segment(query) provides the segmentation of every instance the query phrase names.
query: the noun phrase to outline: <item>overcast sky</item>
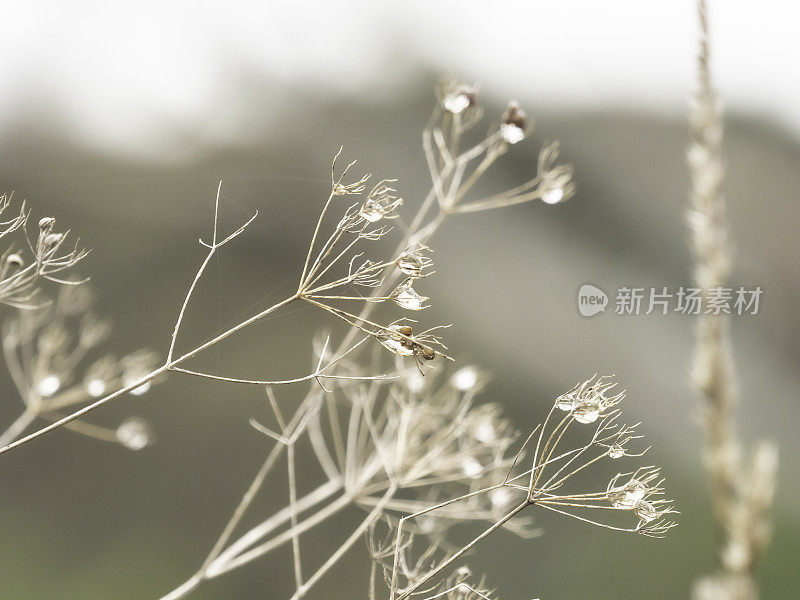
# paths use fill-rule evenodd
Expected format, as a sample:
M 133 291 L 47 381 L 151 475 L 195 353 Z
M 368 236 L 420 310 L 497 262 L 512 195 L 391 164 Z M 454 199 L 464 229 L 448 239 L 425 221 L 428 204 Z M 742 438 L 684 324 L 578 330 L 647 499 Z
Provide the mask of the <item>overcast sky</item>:
M 406 0 L 399 2 L 340 0 L 335 2 L 153 1 L 120 2 L 0 0 L 3 30 L 0 40 L 0 134 L 23 121 L 49 114 L 55 125 L 90 147 L 169 159 L 179 144 L 170 138 L 169 124 L 206 129 L 208 143 L 248 135 L 237 90 L 231 88 L 230 70 L 258 73 L 280 89 L 284 82 L 308 83 L 379 102 L 407 82 L 408 75 L 423 66 L 453 71 L 481 82 L 501 96 L 523 96 L 565 107 L 621 106 L 680 115 L 691 87 L 696 24 L 693 1 L 647 2 L 640 0 L 576 0 L 503 2 Z M 711 0 L 715 75 L 728 109 L 775 122 L 800 139 L 800 57 L 797 3 L 786 0 Z M 264 106 L 266 120 L 275 106 Z

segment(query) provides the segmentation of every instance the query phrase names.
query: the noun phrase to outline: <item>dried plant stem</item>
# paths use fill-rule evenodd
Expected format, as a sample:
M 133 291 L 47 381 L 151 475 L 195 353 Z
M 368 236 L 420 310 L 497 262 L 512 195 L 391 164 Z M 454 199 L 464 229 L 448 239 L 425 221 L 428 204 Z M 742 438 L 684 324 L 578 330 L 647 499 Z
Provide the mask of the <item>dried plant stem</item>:
M 695 329 L 696 345 L 693 367 L 694 384 L 706 401 L 702 423 L 707 435 L 705 462 L 710 481 L 713 510 L 718 530 L 718 573 L 696 583 L 694 595 L 697 600 L 756 600 L 758 595 L 754 572 L 757 561 L 769 540 L 767 514 L 774 491 L 777 450 L 770 444 L 762 443 L 753 454 L 751 464 L 745 463 L 734 423 L 737 394 L 730 336 L 730 316 L 723 314 L 702 314 Z M 720 103 L 712 86 L 709 59 L 708 20 L 706 0 L 698 0 L 698 13 L 701 33 L 698 60 L 698 89 L 692 115 L 692 143 L 687 153 L 692 185 L 690 193 L 688 221 L 695 263 L 694 280 L 706 296 L 711 289 L 723 287 L 729 280 L 731 261 L 725 200 L 721 190 L 724 172 L 721 154 L 722 124 Z
M 38 412 L 31 407 L 29 405 L 19 416 L 0 436 L 0 446 L 5 446 L 15 439 L 32 424 L 34 420 L 38 417 Z
M 379 519 L 382 515 L 386 505 L 398 488 L 393 483 L 386 491 L 380 502 L 378 502 L 370 513 L 342 544 L 326 561 L 314 574 L 307 582 L 300 587 L 291 598 L 291 600 L 298 600 L 304 596 L 313 585 L 339 561 L 346 552 L 350 550 L 355 543 L 360 540 L 369 527 Z
M 393 596 L 393 600 L 403 600 L 411 595 L 423 585 L 436 576 L 470 550 L 504 525 L 516 515 L 529 506 L 530 502 L 526 500 L 495 522 L 472 540 L 428 573 L 418 581 L 410 588 L 398 596 Z
M 0 448 L 0 454 L 16 448 L 79 418 L 116 398 L 128 393 L 174 369 L 182 363 L 213 346 L 244 328 L 298 299 L 298 296 L 290 296 L 218 335 L 179 357 L 172 359 L 153 371 L 131 383 L 52 423 L 28 435 Z M 285 383 L 285 381 L 277 381 L 273 384 Z
M 4 435 L 6 442 L 0 449 L 1 454 L 31 441 L 47 433 L 70 423 L 116 398 L 136 389 L 170 371 L 229 382 L 263 385 L 275 385 L 290 384 L 313 379 L 319 382 L 323 379 L 339 377 L 325 372 L 362 343 L 343 345 L 339 356 L 323 366 L 323 357 L 314 372 L 301 377 L 279 380 L 241 379 L 214 375 L 184 368 L 180 365 L 236 333 L 276 311 L 298 300 L 303 299 L 341 318 L 348 320 L 340 310 L 315 301 L 308 288 L 309 282 L 318 272 L 324 259 L 347 229 L 341 226 L 323 246 L 316 261 L 309 265 L 324 216 L 340 185 L 341 180 L 333 181 L 332 190 L 323 210 L 312 238 L 298 291 L 290 296 L 261 311 L 178 357 L 174 356 L 178 336 L 195 289 L 210 262 L 220 248 L 240 235 L 257 216 L 257 212 L 236 230 L 223 239 L 218 236 L 219 207 L 221 192 L 221 181 L 218 188 L 215 202 L 212 239 L 210 245 L 200 240 L 200 244 L 209 250 L 197 271 L 185 296 L 174 327 L 165 361 L 161 366 L 110 394 L 104 396 L 79 409 L 24 437 L 13 441 L 29 424 L 29 415 L 19 419 L 11 432 Z M 369 322 L 374 330 L 368 330 L 359 323 L 354 323 L 357 327 L 373 336 L 385 327 Z M 352 274 L 333 283 L 344 286 L 355 278 Z M 393 266 L 395 262 L 383 262 L 378 264 L 379 268 Z M 345 377 L 349 379 L 373 379 L 370 377 Z M 358 234 L 357 239 L 361 238 L 362 229 Z M 361 272 L 371 272 L 375 267 Z
M 299 522 L 295 529 L 284 531 L 258 546 L 252 548 L 237 555 L 227 551 L 211 564 L 207 572 L 207 577 L 215 577 L 231 571 L 264 555 L 290 541 L 293 537 L 309 530 L 352 505 L 352 499 L 345 494 L 326 504 L 307 518 Z M 240 543 L 231 544 L 230 550 L 239 550 Z M 283 519 L 286 520 L 290 519 L 288 512 Z M 263 527 L 260 532 L 266 531 Z M 280 525 L 276 522 L 274 527 Z
M 182 598 L 195 589 L 206 579 L 224 574 L 236 566 L 232 559 L 252 545 L 291 519 L 291 509 L 287 506 L 249 532 L 229 548 L 223 557 L 222 552 L 255 497 L 263 482 L 279 457 L 284 447 L 276 444 L 273 448 L 253 481 L 203 564 L 196 574 L 186 582 L 162 598 L 162 600 L 175 600 Z M 298 512 L 307 510 L 328 500 L 341 489 L 341 482 L 330 481 L 296 501 L 295 508 Z M 323 512 L 322 518 L 341 510 L 349 504 L 349 499 L 343 497 L 330 503 L 327 510 L 316 512 L 316 516 Z M 301 531 L 298 527 L 298 533 L 313 526 L 316 522 L 303 522 L 307 523 Z
M 694 142 L 703 153 L 697 152 L 695 161 L 690 162 L 693 184 L 690 201 L 690 226 L 696 263 L 695 280 L 704 293 L 727 282 L 730 270 L 730 254 L 725 217 L 725 205 L 720 188 L 723 167 L 720 148 L 721 124 L 718 100 L 711 86 L 709 61 L 708 26 L 705 1 L 699 0 L 699 16 L 701 27 L 700 51 L 698 57 L 699 83 L 693 127 Z M 730 462 L 737 453 L 733 420 L 733 406 L 736 394 L 734 372 L 730 346 L 729 317 L 722 315 L 705 314 L 699 318 L 696 328 L 695 382 L 706 399 L 707 410 L 704 421 L 708 433 L 709 467 L 712 483 L 715 512 L 720 523 L 724 523 L 729 517 L 729 502 L 735 486 L 736 469 Z
M 296 589 L 293 599 L 302 597 L 321 578 L 380 517 L 393 510 L 405 514 L 423 508 L 426 502 L 395 498 L 397 491 L 451 482 L 464 486 L 465 476 L 459 462 L 441 465 L 450 470 L 434 476 L 441 447 L 465 432 L 457 430 L 459 418 L 436 432 L 442 441 L 421 452 L 414 442 L 409 444 L 409 426 L 420 427 L 419 415 L 412 415 L 408 406 L 390 414 L 385 411 L 397 401 L 378 400 L 379 377 L 358 377 L 371 385 L 352 389 L 346 403 L 322 387 L 312 387 L 285 428 L 274 399 L 268 395 L 280 429 L 279 433 L 257 423 L 253 426 L 277 442 L 269 457 L 279 454 L 287 460 L 289 472 L 289 504 L 231 543 L 230 537 L 268 475 L 264 463 L 197 575 L 168 595 L 164 600 L 180 599 L 205 579 L 221 575 L 259 558 L 282 545 L 291 542 Z M 421 247 L 458 208 L 466 194 L 508 147 L 497 132 L 462 152 L 457 151 L 465 126 L 461 116 L 439 109 L 422 139 L 433 183 L 403 235 L 391 261 L 367 261 L 355 269 L 351 259 L 347 276 L 327 283 L 322 279 L 336 262 L 354 249 L 355 240 L 337 245 L 347 231 L 353 231 L 347 212 L 331 237 L 317 248 L 317 241 L 334 197 L 355 189 L 363 189 L 366 178 L 344 186 L 332 176 L 332 189 L 314 229 L 300 279 L 296 297 L 352 325 L 333 355 L 342 357 L 354 349 L 357 335 L 386 331 L 402 346 L 397 353 L 380 338 L 386 347 L 402 357 L 417 344 L 438 343 L 431 327 L 410 337 L 411 326 L 387 330 L 372 316 L 377 304 L 396 299 L 398 280 L 403 277 L 420 277 L 421 269 L 430 265 L 430 258 L 416 258 L 410 271 L 401 266 L 400 258 Z M 351 505 L 369 511 L 365 520 L 309 578 L 304 580 L 300 549 L 300 535 Z M 297 498 L 294 441 L 305 434 L 328 481 L 309 495 Z M 370 221 L 381 219 L 401 201 L 394 197 L 388 179 L 377 184 L 361 209 Z M 508 193 L 477 200 L 480 210 L 513 204 L 542 181 L 538 177 Z M 551 147 L 540 153 L 540 170 L 559 176 L 561 185 L 568 186 L 562 167 L 552 168 L 555 151 Z M 452 516 L 462 520 L 485 519 L 493 521 L 507 509 L 491 512 L 487 510 L 462 510 Z M 340 288 L 353 282 L 372 289 L 363 294 L 344 293 Z M 379 239 L 388 228 L 357 229 L 367 239 Z M 360 309 L 346 310 L 328 303 L 362 301 Z M 237 383 L 269 383 L 257 380 L 211 377 Z M 323 379 L 312 374 L 301 379 Z M 509 464 L 500 459 L 504 473 Z M 442 127 L 435 125 L 443 114 Z

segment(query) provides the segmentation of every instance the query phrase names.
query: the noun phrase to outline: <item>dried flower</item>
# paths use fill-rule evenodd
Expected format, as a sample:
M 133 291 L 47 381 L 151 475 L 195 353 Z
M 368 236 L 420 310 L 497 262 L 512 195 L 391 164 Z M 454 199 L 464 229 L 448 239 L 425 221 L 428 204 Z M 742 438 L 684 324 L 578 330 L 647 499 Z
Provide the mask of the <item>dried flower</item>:
M 509 144 L 515 144 L 524 139 L 526 134 L 527 120 L 527 116 L 516 101 L 511 101 L 503 115 L 500 127 L 500 131 L 501 139 Z
M 417 311 L 428 307 L 424 304 L 429 298 L 418 294 L 413 288 L 413 278 L 408 278 L 396 287 L 389 296 L 397 305 L 404 309 Z
M 442 103 L 444 109 L 452 114 L 459 114 L 474 105 L 477 99 L 477 87 L 460 83 L 457 88 L 450 90 L 444 97 Z
M 430 250 L 426 246 L 416 243 L 407 247 L 399 257 L 395 261 L 397 266 L 401 272 L 414 278 L 418 278 L 426 276 L 432 273 L 424 273 L 424 270 L 431 267 L 434 262 L 423 253 Z
M 116 430 L 116 436 L 120 443 L 130 449 L 136 451 L 144 448 L 151 443 L 152 439 L 149 425 L 142 419 L 136 417 L 132 417 L 123 421 Z
M 37 299 L 39 292 L 37 285 L 42 278 L 58 283 L 74 283 L 55 278 L 54 274 L 71 268 L 87 254 L 86 250 L 79 249 L 77 243 L 73 249 L 59 254 L 59 250 L 64 244 L 68 233 L 54 233 L 55 219 L 47 216 L 39 221 L 39 236 L 34 245 L 27 238 L 24 245 L 31 249 L 34 257 L 28 262 L 22 254 L 13 248 L 8 248 L 0 257 L 0 303 L 24 309 L 35 308 L 41 304 Z M 12 234 L 20 229 L 24 230 L 30 213 L 23 202 L 18 213 L 9 220 L 0 221 L 0 239 Z M 3 194 L 0 198 L 0 214 L 4 213 L 11 204 L 11 197 Z
M 583 424 L 591 423 L 597 420 L 605 411 L 619 403 L 625 396 L 624 390 L 618 394 L 610 396 L 605 396 L 617 384 L 610 381 L 610 376 L 599 377 L 595 380 L 596 375 L 590 379 L 578 384 L 569 391 L 556 399 L 556 407 L 567 412 L 571 412 L 576 421 Z
M 573 170 L 571 165 L 553 165 L 558 156 L 558 142 L 554 142 L 541 150 L 538 163 L 538 172 L 540 180 L 539 191 L 542 201 L 548 204 L 555 204 L 569 199 L 575 192 L 575 187 L 572 181 Z
M 13 380 L 25 406 L 25 415 L 52 421 L 59 419 L 64 410 L 82 406 L 114 389 L 119 389 L 134 372 L 140 374 L 149 373 L 155 367 L 156 359 L 152 353 L 141 351 L 119 360 L 107 355 L 85 367 L 85 360 L 108 335 L 110 324 L 92 314 L 90 295 L 86 287 L 63 286 L 55 302 L 30 310 L 22 311 L 6 323 L 3 334 L 6 361 L 16 375 Z M 105 441 L 122 441 L 119 431 L 81 420 L 71 427 L 78 433 Z M 12 442 L 24 432 L 24 428 L 13 426 L 0 434 L 0 446 Z M 130 436 L 130 444 L 135 444 L 134 436 Z M 132 426 L 120 431 L 132 431 Z
M 53 230 L 55 223 L 55 219 L 52 217 L 44 217 L 39 220 L 38 225 L 39 229 L 46 234 L 49 234 Z
M 372 189 L 359 211 L 358 215 L 368 222 L 373 223 L 381 219 L 389 219 L 398 217 L 394 212 L 402 203 L 402 199 L 394 195 L 395 190 L 387 184 L 394 180 L 383 180 Z

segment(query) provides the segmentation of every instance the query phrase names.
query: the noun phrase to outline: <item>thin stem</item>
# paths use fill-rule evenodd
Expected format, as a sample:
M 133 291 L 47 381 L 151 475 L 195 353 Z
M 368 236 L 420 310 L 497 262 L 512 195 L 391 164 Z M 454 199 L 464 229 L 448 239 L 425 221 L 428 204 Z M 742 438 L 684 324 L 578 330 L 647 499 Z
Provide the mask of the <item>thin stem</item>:
M 215 577 L 231 571 L 260 557 L 291 540 L 293 535 L 299 535 L 331 517 L 353 503 L 349 496 L 344 495 L 329 503 L 321 508 L 311 516 L 304 520 L 299 522 L 296 530 L 284 532 L 264 543 L 238 555 L 228 551 L 238 546 L 238 542 L 219 556 L 208 568 L 207 577 Z M 288 509 L 286 517 L 288 520 Z
M 202 344 L 194 349 L 154 370 L 148 374 L 104 397 L 70 414 L 65 417 L 18 440 L 0 448 L 0 454 L 6 452 L 31 441 L 60 427 L 90 412 L 112 400 L 129 392 L 157 378 L 182 363 L 223 340 L 242 329 L 259 320 L 276 310 L 296 300 L 298 296 L 294 295 L 253 316 Z
M 37 412 L 27 407 L 16 419 L 0 436 L 0 445 L 5 445 L 9 443 L 29 427 L 32 422 L 37 418 Z
M 402 532 L 403 526 L 406 520 L 412 519 L 455 503 L 502 487 L 506 484 L 502 483 L 493 486 L 465 494 L 461 496 L 444 501 L 440 503 L 423 509 L 403 517 L 399 520 L 395 543 L 395 547 L 393 567 L 391 583 L 391 599 L 395 600 L 395 593 L 397 585 L 397 580 L 399 561 L 399 553 L 402 546 Z M 529 504 L 526 499 L 525 505 Z
M 332 190 L 323 208 L 319 217 L 311 240 L 301 276 L 299 285 L 297 290 L 298 294 L 302 291 L 305 286 L 306 280 L 306 276 L 313 251 L 321 226 L 322 222 L 327 211 L 334 196 L 334 192 Z M 341 152 L 341 147 L 334 160 L 334 165 L 336 160 Z
M 229 540 L 233 532 L 243 517 L 253 500 L 261 485 L 271 470 L 281 453 L 283 446 L 276 445 L 270 452 L 237 506 L 231 518 L 226 525 L 200 569 L 200 572 L 204 574 L 206 569 L 218 556 Z
M 512 510 L 459 550 L 414 584 L 412 587 L 396 598 L 396 600 L 403 600 L 408 597 L 415 591 L 453 563 L 479 543 L 502 526 L 517 514 L 530 505 L 527 500 Z
M 625 528 L 613 526 L 600 522 L 589 519 L 564 511 L 560 510 L 548 505 L 545 503 L 537 502 L 536 505 L 548 510 L 591 524 L 612 530 L 626 532 L 635 532 L 636 528 Z
M 343 544 L 328 559 L 301 588 L 298 589 L 291 599 L 296 600 L 303 597 L 313 585 L 332 568 L 351 547 L 361 538 L 364 533 L 381 515 L 386 504 L 391 498 L 396 490 L 396 486 L 391 486 L 386 492 L 383 497 L 383 502 L 379 503 L 375 507 L 355 530 L 351 534 Z
M 295 581 L 298 590 L 303 586 L 303 582 L 300 544 L 299 535 L 297 531 L 298 518 L 296 469 L 294 449 L 294 443 L 290 443 L 287 447 L 287 460 L 289 493 L 290 520 L 291 524 L 293 560 Z
M 204 580 L 215 577 L 225 571 L 210 573 L 212 564 L 219 562 L 217 558 L 233 530 L 238 523 L 252 498 L 257 490 L 256 481 L 254 482 L 231 520 L 209 556 L 199 571 L 186 582 L 168 594 L 163 596 L 161 600 L 177 600 L 184 597 L 201 585 Z M 341 487 L 331 490 L 325 489 L 323 494 L 319 494 L 320 487 L 305 498 L 314 497 L 315 504 L 320 502 L 337 491 Z M 289 517 L 285 514 L 289 511 L 285 509 L 272 517 L 271 529 L 281 525 Z M 265 474 L 263 466 L 258 475 Z M 297 504 L 306 502 L 302 498 Z M 269 457 L 265 464 L 270 462 Z
M 217 248 L 217 237 L 218 223 L 219 205 L 222 181 L 220 181 L 218 187 L 215 202 L 212 241 L 211 247 L 199 269 L 198 269 L 194 278 L 185 297 L 173 330 L 171 341 L 167 356 L 166 362 L 170 362 L 172 358 L 178 335 L 185 313 L 195 288 L 210 261 L 214 255 Z

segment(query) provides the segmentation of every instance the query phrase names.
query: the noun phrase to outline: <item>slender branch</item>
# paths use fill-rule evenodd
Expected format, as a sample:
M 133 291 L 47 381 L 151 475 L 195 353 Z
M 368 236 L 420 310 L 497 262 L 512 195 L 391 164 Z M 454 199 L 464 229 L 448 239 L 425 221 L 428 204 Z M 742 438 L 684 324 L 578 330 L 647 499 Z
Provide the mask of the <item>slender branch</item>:
M 364 533 L 381 515 L 386 504 L 391 498 L 396 490 L 396 486 L 391 486 L 384 495 L 383 502 L 379 503 L 375 507 L 355 530 L 351 534 L 347 539 L 326 561 L 291 598 L 291 600 L 297 600 L 305 596 L 309 589 L 336 564 L 347 551 L 361 538 Z
M 434 569 L 429 572 L 419 580 L 410 588 L 406 590 L 400 595 L 396 597 L 396 600 L 403 600 L 411 595 L 414 591 L 418 589 L 453 563 L 479 543 L 501 527 L 512 518 L 528 506 L 529 502 L 526 500 L 501 518 L 459 550 L 453 554 Z

